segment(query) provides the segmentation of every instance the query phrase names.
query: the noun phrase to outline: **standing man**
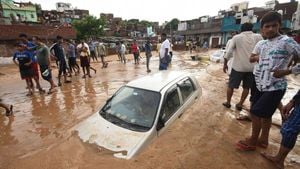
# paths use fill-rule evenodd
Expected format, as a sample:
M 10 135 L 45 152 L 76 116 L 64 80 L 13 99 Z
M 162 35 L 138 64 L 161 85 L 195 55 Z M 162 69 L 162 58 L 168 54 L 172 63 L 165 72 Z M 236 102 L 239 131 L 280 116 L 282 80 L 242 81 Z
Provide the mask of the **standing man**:
M 96 60 L 97 63 L 98 61 L 96 55 L 95 49 L 96 47 L 96 42 L 93 40 L 92 39 L 89 45 L 90 56 L 94 62 Z
M 38 65 L 35 55 L 36 57 L 36 45 L 32 42 L 28 40 L 28 36 L 26 34 L 22 33 L 19 36 L 19 37 L 22 42 L 22 43 L 26 45 L 26 51 L 28 51 L 31 55 L 32 59 L 31 57 L 32 64 L 31 65 L 33 69 L 33 78 L 36 84 L 36 88 L 38 89 L 40 93 L 44 93 L 45 92 L 42 88 L 39 82 L 39 76 Z M 33 82 L 30 83 L 33 85 Z M 34 86 L 32 86 L 33 88 L 34 91 Z
M 50 49 L 51 54 L 53 55 L 58 62 L 59 66 L 58 82 L 58 86 L 61 86 L 61 76 L 63 73 L 64 79 L 64 83 L 69 83 L 72 81 L 68 80 L 67 79 L 67 65 L 65 57 L 65 53 L 62 44 L 63 46 L 63 38 L 61 36 L 57 36 L 57 42 L 55 44 L 54 43 Z
M 68 43 L 68 49 L 67 51 L 69 63 L 70 71 L 71 76 L 73 71 L 74 71 L 76 77 L 77 74 L 79 74 L 80 70 L 80 68 L 78 64 L 77 65 L 76 57 L 76 53 L 75 44 L 73 40 L 69 40 Z
M 37 52 L 36 57 L 37 55 L 37 61 L 40 67 L 40 70 L 42 78 L 50 83 L 50 88 L 48 93 L 50 94 L 51 93 L 55 90 L 54 89 L 56 86 L 53 81 L 52 76 L 51 69 L 50 64 L 51 66 L 50 55 L 49 48 L 44 44 L 41 42 L 40 38 L 36 37 L 35 36 L 37 48 Z
M 134 57 L 134 60 L 135 64 L 139 64 L 139 50 L 138 52 L 139 48 L 136 41 L 135 39 L 131 47 L 131 51 Z
M 147 71 L 148 73 L 152 71 L 149 69 L 149 65 L 150 59 L 152 55 L 152 45 L 150 41 L 150 38 L 147 38 L 147 41 L 145 45 L 145 49 L 146 61 Z
M 254 64 L 249 62 L 249 58 L 255 46 L 258 41 L 262 40 L 261 35 L 252 32 L 253 25 L 250 23 L 244 23 L 241 27 L 241 33 L 233 37 L 231 41 L 227 51 L 224 57 L 224 63 L 223 70 L 225 74 L 228 70 L 227 63 L 232 53 L 233 58 L 232 63 L 232 69 L 230 75 L 229 82 L 227 90 L 227 101 L 222 104 L 227 108 L 231 108 L 231 100 L 234 90 L 239 88 L 241 81 L 243 81 L 243 91 L 239 102 L 235 106 L 237 110 L 242 110 L 243 104 L 249 93 L 249 88 L 250 90 L 253 80 L 253 72 Z
M 126 64 L 126 55 L 125 57 L 126 51 L 126 47 L 123 42 L 122 40 L 121 42 L 120 46 L 121 44 L 120 48 L 121 62 L 124 62 L 122 63 Z
M 276 155 L 272 155 L 267 153 L 262 153 L 263 157 L 264 157 L 271 161 L 276 167 L 280 168 L 284 168 L 284 163 L 285 159 L 290 151 L 294 148 L 295 144 L 296 144 L 297 138 L 300 132 L 300 91 L 299 89 L 297 93 L 293 98 L 287 105 L 283 107 L 283 112 L 282 116 L 284 121 L 281 130 L 282 137 L 281 142 L 280 148 L 277 154 Z M 274 76 L 280 77 L 292 73 L 300 73 L 300 65 L 297 66 L 293 68 L 284 72 L 274 72 Z M 276 73 L 280 73 L 280 75 L 278 74 Z
M 261 29 L 266 40 L 260 41 L 255 47 L 251 55 L 250 60 L 252 62 L 258 62 L 257 66 L 255 66 L 254 72 L 256 85 L 256 89 L 252 97 L 252 104 L 250 110 L 252 122 L 251 136 L 247 139 L 241 140 L 237 143 L 237 148 L 243 151 L 255 150 L 257 145 L 266 148 L 268 145 L 269 132 L 272 124 L 272 117 L 281 100 L 285 93 L 287 86 L 287 80 L 283 76 L 287 74 L 279 75 L 283 72 L 288 69 L 288 65 L 291 59 L 295 56 L 299 58 L 300 54 L 300 46 L 291 38 L 285 35 L 281 35 L 279 32 L 281 25 L 281 16 L 278 12 L 271 11 L 264 15 L 261 21 Z M 292 69 L 287 71 L 289 73 L 294 72 L 299 74 L 299 65 L 297 65 Z M 291 144 L 291 140 L 286 140 Z M 290 144 L 287 148 L 292 148 Z
M 169 59 L 170 43 L 168 39 L 167 40 L 167 35 L 164 33 L 162 33 L 161 38 L 163 42 L 161 46 L 159 55 L 160 57 L 159 70 L 167 70 L 168 65 L 169 63 Z
M 32 95 L 34 90 L 33 87 L 32 80 L 34 72 L 33 71 L 32 62 L 32 58 L 31 53 L 26 50 L 27 47 L 26 44 L 16 44 L 16 49 L 18 50 L 14 53 L 13 57 L 13 61 L 19 68 L 21 79 L 26 81 L 28 92 L 27 96 L 31 96 Z
M 100 40 L 97 46 L 96 45 L 96 50 L 99 55 L 101 59 L 102 64 L 102 68 L 107 68 L 108 63 L 106 62 L 105 62 L 104 58 L 106 55 L 106 48 L 102 41 Z

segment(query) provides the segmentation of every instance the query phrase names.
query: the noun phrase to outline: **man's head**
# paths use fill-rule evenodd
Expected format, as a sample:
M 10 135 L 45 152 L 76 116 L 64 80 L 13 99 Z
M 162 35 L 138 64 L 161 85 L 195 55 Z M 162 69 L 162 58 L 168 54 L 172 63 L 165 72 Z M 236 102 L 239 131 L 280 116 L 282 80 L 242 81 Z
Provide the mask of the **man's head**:
M 28 41 L 28 36 L 26 34 L 22 33 L 20 34 L 19 35 L 19 39 L 24 43 Z
M 63 37 L 61 36 L 57 36 L 56 38 L 58 43 L 63 43 Z
M 37 45 L 39 46 L 42 45 L 41 39 L 37 36 L 33 36 L 32 38 L 32 42 Z
M 165 41 L 167 37 L 166 33 L 162 33 L 161 36 L 161 40 L 164 41 Z
M 26 47 L 26 45 L 22 43 L 16 43 L 15 46 L 16 50 L 20 51 L 24 51 Z
M 275 37 L 279 35 L 280 34 L 279 32 L 281 25 L 281 16 L 278 12 L 272 11 L 270 11 L 263 16 L 261 20 L 261 28 L 262 34 L 263 34 L 265 38 L 270 39 Z
M 247 23 L 242 24 L 241 28 L 241 32 L 250 31 L 252 31 L 253 27 L 253 24 L 251 23 L 245 22 Z

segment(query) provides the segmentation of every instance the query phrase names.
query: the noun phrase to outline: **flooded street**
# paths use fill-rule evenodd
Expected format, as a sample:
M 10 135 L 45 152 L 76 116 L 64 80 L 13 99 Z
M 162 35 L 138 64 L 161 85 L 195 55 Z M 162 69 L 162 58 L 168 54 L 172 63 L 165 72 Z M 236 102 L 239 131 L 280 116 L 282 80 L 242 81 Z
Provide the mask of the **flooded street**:
M 0 65 L 0 97 L 6 103 L 14 105 L 14 116 L 6 117 L 5 112 L 1 108 L 0 123 L 0 169 L 91 169 L 108 168 L 115 169 L 119 168 L 134 169 L 229 169 L 274 169 L 273 165 L 262 157 L 259 153 L 266 150 L 259 148 L 253 152 L 241 152 L 235 149 L 235 143 L 239 140 L 247 137 L 250 131 L 251 123 L 246 121 L 238 121 L 234 118 L 240 114 L 237 110 L 224 108 L 221 103 L 225 100 L 226 83 L 228 76 L 222 72 L 222 64 L 207 61 L 210 52 L 200 54 L 202 61 L 192 61 L 188 52 L 176 52 L 169 70 L 180 70 L 190 72 L 195 75 L 202 88 L 202 97 L 176 121 L 164 134 L 153 141 L 145 150 L 132 160 L 126 160 L 113 157 L 113 153 L 100 147 L 82 142 L 74 130 L 76 125 L 96 112 L 114 92 L 127 82 L 147 74 L 146 70 L 145 59 L 142 59 L 141 64 L 137 65 L 131 60 L 125 65 L 117 61 L 115 56 L 106 57 L 110 61 L 107 69 L 101 69 L 101 63 L 91 63 L 97 70 L 96 74 L 92 73 L 92 78 L 83 79 L 79 76 L 72 76 L 72 84 L 65 84 L 57 88 L 57 92 L 50 95 L 41 95 L 37 92 L 31 97 L 26 96 L 25 82 L 20 80 L 18 70 L 15 65 Z M 276 114 L 274 118 L 274 124 L 271 130 L 269 152 L 277 152 L 281 137 L 278 124 L 281 124 L 280 115 Z M 292 169 L 300 168 L 300 138 L 297 144 L 286 160 L 286 169 Z M 300 86 L 300 77 L 289 76 L 290 85 L 283 101 L 285 104 L 296 92 Z M 153 56 L 150 64 L 151 74 L 158 72 L 158 58 Z M 234 93 L 232 104 L 238 103 L 240 91 Z M 42 78 L 40 82 L 46 90 L 50 87 Z M 57 70 L 54 68 L 53 77 L 57 77 Z M 245 105 L 249 108 L 248 99 Z

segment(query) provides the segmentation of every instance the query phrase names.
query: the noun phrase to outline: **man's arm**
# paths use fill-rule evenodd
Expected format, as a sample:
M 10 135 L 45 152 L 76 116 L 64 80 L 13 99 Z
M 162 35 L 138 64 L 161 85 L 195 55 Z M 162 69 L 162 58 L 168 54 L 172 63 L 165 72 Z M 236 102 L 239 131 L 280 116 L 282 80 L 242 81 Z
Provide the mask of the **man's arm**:
M 251 62 L 249 63 L 254 63 L 259 61 L 259 55 L 252 53 L 249 60 Z
M 224 57 L 223 71 L 225 74 L 228 70 L 228 64 L 227 66 L 228 62 L 228 61 L 232 56 L 233 50 L 235 47 L 235 40 L 234 38 L 231 40 L 227 42 L 230 43 L 226 45 L 226 51 Z
M 277 78 L 280 78 L 290 74 L 299 74 L 300 72 L 300 63 L 296 65 L 291 68 L 283 70 L 278 70 L 278 69 L 273 71 L 273 76 Z

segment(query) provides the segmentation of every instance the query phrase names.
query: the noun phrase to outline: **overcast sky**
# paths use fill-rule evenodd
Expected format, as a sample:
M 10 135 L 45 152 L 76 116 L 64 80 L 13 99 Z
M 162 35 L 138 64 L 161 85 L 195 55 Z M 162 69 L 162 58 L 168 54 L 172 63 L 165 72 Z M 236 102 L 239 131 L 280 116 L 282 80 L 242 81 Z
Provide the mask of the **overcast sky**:
M 30 0 L 32 2 L 41 4 L 43 9 L 55 9 L 55 2 L 64 2 L 71 3 L 73 7 L 77 7 L 79 9 L 85 9 L 89 10 L 90 14 L 99 17 L 99 13 L 113 13 L 115 17 L 121 17 L 124 19 L 133 19 L 133 18 L 142 20 L 157 21 L 161 23 L 165 21 L 169 21 L 174 18 L 178 18 L 180 20 L 185 20 L 194 19 L 204 15 L 208 15 L 213 16 L 217 15 L 219 10 L 229 9 L 232 4 L 236 3 L 243 2 L 242 0 Z M 249 0 L 249 7 L 259 7 L 263 6 L 267 0 Z M 14 0 L 20 2 L 28 2 L 29 0 Z M 280 3 L 291 1 L 289 0 L 279 0 Z

